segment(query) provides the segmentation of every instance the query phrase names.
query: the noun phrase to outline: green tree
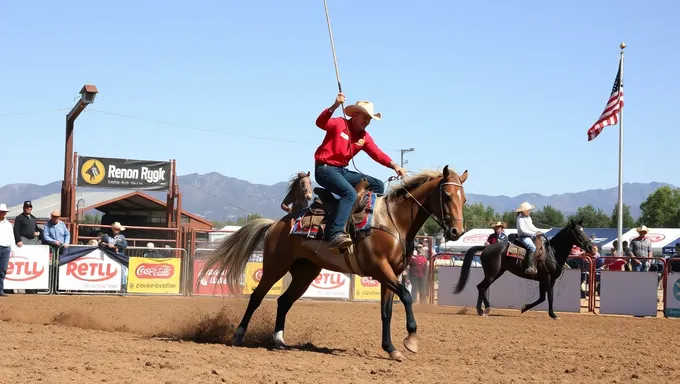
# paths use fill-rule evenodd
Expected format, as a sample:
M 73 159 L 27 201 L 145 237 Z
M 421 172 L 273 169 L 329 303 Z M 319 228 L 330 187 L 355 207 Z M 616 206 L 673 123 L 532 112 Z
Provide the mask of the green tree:
M 676 227 L 680 226 L 680 189 L 673 189 L 667 185 L 659 188 L 654 192 L 648 196 L 646 200 L 640 204 L 641 214 L 637 224 L 660 228 L 667 227 Z
M 482 203 L 476 203 L 472 204 L 466 204 L 463 208 L 463 212 L 465 227 L 466 231 L 475 228 L 487 228 L 494 222 L 499 220 L 499 216 L 491 206 L 486 206 Z
M 597 209 L 590 204 L 578 208 L 576 214 L 569 216 L 569 219 L 574 219 L 574 221 L 583 220 L 583 226 L 586 228 L 606 228 L 610 227 L 611 221 L 611 217 L 605 213 L 602 209 Z
M 516 228 L 517 217 L 517 213 L 516 213 L 512 211 L 506 211 L 501 215 L 501 219 L 500 220 L 507 223 L 507 228 L 512 228 L 512 229 Z
M 630 206 L 624 203 L 623 206 L 623 228 L 635 228 L 635 221 L 632 216 L 630 210 Z M 610 227 L 613 228 L 618 228 L 618 203 L 616 203 L 612 212 L 611 216 L 611 220 Z
M 540 228 L 565 227 L 565 220 L 564 216 L 561 211 L 547 204 L 542 210 L 535 211 L 531 214 L 534 225 Z

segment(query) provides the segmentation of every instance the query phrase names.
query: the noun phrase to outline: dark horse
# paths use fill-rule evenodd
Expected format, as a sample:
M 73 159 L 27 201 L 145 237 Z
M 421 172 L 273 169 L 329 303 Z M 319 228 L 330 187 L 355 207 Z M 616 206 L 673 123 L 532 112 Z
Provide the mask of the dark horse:
M 521 311 L 523 313 L 544 302 L 547 293 L 550 317 L 554 319 L 558 318 L 553 309 L 553 290 L 556 280 L 560 277 L 573 245 L 577 245 L 589 252 L 592 252 L 592 244 L 590 239 L 583 229 L 581 220 L 577 223 L 571 219 L 569 224 L 555 235 L 552 239 L 544 241 L 545 258 L 536 264 L 538 273 L 534 276 L 524 274 L 525 269 L 522 265 L 522 260 L 506 255 L 511 243 L 505 242 L 494 243 L 486 247 L 480 246 L 471 247 L 466 253 L 458 283 L 453 293 L 458 294 L 464 289 L 467 282 L 472 261 L 476 253 L 482 250 L 480 257 L 485 276 L 483 280 L 477 285 L 478 291 L 477 311 L 479 315 L 487 315 L 490 310 L 490 304 L 487 295 L 487 290 L 505 271 L 509 271 L 516 276 L 532 280 L 539 280 L 539 297 L 535 302 L 523 305 Z M 486 308 L 484 312 L 482 309 L 482 301 Z
M 290 213 L 297 213 L 302 210 L 309 207 L 308 201 L 312 199 L 312 188 L 310 176 L 310 171 L 306 172 L 298 172 L 296 176 L 292 177 L 289 183 L 287 193 L 280 206 L 283 211 Z
M 328 242 L 291 234 L 296 214 L 290 213 L 279 220 L 257 219 L 251 221 L 223 241 L 210 256 L 200 274 L 199 280 L 209 270 L 213 269 L 219 282 L 225 274 L 231 292 L 240 292 L 240 279 L 251 254 L 259 243 L 263 241 L 263 266 L 262 275 L 258 285 L 251 295 L 247 309 L 231 341 L 231 345 L 241 345 L 252 315 L 272 286 L 288 272 L 292 278 L 290 285 L 279 298 L 273 340 L 276 347 L 285 347 L 283 336 L 286 316 L 294 302 L 300 298 L 323 268 L 343 273 L 355 273 L 361 276 L 369 276 L 381 283 L 382 348 L 395 360 L 402 361 L 403 355 L 392 345 L 390 328 L 394 293 L 405 306 L 407 336 L 403 342 L 408 351 L 417 352 L 417 330 L 410 293 L 397 277 L 403 272 L 413 251 L 415 235 L 431 214 L 443 229 L 447 239 L 456 240 L 464 233 L 462 210 L 466 200 L 463 185 L 468 176 L 467 171 L 460 175 L 445 166 L 443 172 L 427 171 L 411 177 L 385 195 L 377 198 L 373 210 L 372 233 L 354 244 L 355 253 L 350 256 L 330 252 Z M 353 256 L 359 267 L 358 271 L 346 260 Z

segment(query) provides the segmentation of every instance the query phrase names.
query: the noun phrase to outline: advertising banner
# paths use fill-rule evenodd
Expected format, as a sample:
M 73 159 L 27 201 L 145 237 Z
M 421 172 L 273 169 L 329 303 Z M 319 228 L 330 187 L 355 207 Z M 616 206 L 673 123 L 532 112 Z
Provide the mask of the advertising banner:
M 110 257 L 100 249 L 96 248 L 87 254 L 60 266 L 58 270 L 58 289 L 63 290 L 86 291 L 117 291 L 121 289 L 121 265 Z
M 153 258 L 129 257 L 129 270 L 127 282 L 128 285 L 127 292 L 133 293 L 180 294 L 181 258 Z
M 320 273 L 314 281 L 310 285 L 302 297 L 305 298 L 320 298 L 343 299 L 350 299 L 350 285 L 351 281 L 349 275 L 333 271 L 322 269 Z
M 380 283 L 368 276 L 362 277 L 354 274 L 354 286 L 353 299 L 356 301 L 381 301 L 381 290 Z
M 251 294 L 255 289 L 258 285 L 262 276 L 262 271 L 263 263 L 259 262 L 249 262 L 246 267 L 245 274 L 245 284 L 243 288 L 243 294 Z M 274 284 L 267 294 L 270 295 L 280 295 L 283 291 L 283 279 L 281 279 L 276 283 Z
M 197 259 L 194 261 L 193 278 L 193 293 L 196 295 L 213 295 L 218 296 L 229 295 L 230 291 L 225 278 L 223 275 L 219 282 L 217 279 L 217 273 L 215 269 L 209 269 L 199 283 L 199 275 L 205 264 L 203 260 Z
M 49 289 L 50 248 L 46 245 L 25 245 L 21 247 L 12 247 L 12 249 L 4 282 L 4 288 L 10 290 L 14 289 L 21 290 L 30 289 L 41 290 L 45 290 Z
M 154 161 L 78 156 L 77 186 L 82 187 L 145 190 L 168 190 L 171 176 L 171 163 L 167 161 Z

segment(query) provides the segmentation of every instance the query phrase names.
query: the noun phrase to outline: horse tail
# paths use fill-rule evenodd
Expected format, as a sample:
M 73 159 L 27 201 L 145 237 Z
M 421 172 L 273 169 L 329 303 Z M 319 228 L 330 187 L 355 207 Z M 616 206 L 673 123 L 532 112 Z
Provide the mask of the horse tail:
M 459 294 L 464 288 L 467 282 L 469 275 L 469 273 L 473 258 L 478 251 L 483 250 L 486 246 L 474 246 L 469 248 L 465 255 L 461 271 L 458 282 L 454 291 L 454 294 Z
M 250 221 L 240 229 L 223 240 L 215 250 L 211 252 L 202 269 L 199 275 L 198 282 L 200 283 L 206 273 L 213 268 L 216 269 L 216 281 L 221 283 L 223 274 L 231 293 L 240 292 L 242 274 L 245 269 L 251 255 L 268 230 L 276 221 L 265 218 L 257 218 Z

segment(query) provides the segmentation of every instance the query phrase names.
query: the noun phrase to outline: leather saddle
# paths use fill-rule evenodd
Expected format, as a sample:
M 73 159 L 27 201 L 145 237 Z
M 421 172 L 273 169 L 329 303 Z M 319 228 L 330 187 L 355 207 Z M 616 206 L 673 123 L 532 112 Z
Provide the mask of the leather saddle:
M 527 250 L 524 244 L 516 233 L 508 235 L 508 244 L 506 254 L 508 256 L 523 260 L 526 255 Z M 536 251 L 534 255 L 534 260 L 537 262 L 543 260 L 545 257 L 544 236 L 539 236 L 532 241 L 536 247 Z
M 314 237 L 320 239 L 324 237 L 323 235 L 326 223 L 326 219 L 329 213 L 336 209 L 338 201 L 327 188 L 317 187 L 313 189 L 316 196 L 309 208 L 305 211 L 300 219 L 300 228 L 303 232 L 310 231 L 312 227 L 318 229 Z M 345 229 L 355 241 L 371 234 L 371 228 L 366 220 L 369 214 L 368 206 L 370 195 L 367 191 L 368 181 L 364 178 L 354 187 L 357 194 L 357 198 L 351 210 L 350 218 L 346 224 Z M 363 225 L 359 230 L 356 229 Z

